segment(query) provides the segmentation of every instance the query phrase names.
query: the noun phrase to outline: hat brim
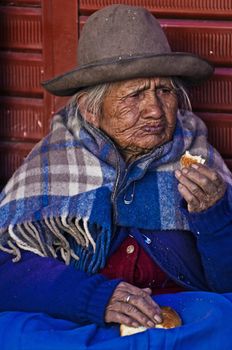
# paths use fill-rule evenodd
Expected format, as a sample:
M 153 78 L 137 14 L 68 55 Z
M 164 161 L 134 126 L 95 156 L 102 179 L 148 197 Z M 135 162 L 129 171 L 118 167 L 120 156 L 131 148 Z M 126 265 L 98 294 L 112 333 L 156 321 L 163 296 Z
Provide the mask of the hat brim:
M 185 53 L 176 53 L 157 55 L 123 57 L 117 57 L 112 59 L 86 65 L 67 72 L 52 79 L 42 82 L 42 86 L 51 93 L 58 96 L 71 96 L 83 88 L 93 86 L 99 84 L 126 80 L 138 78 L 165 76 L 165 77 L 172 76 L 178 77 L 190 84 L 195 85 L 208 78 L 213 74 L 214 68 L 209 62 L 196 55 Z

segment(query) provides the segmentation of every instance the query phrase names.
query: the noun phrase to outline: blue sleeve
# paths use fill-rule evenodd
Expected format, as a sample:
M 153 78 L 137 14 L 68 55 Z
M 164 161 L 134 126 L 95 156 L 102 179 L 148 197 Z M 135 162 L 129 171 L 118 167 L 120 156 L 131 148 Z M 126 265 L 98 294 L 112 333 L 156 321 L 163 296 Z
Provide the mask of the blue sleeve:
M 68 320 L 80 323 L 95 323 L 100 325 L 104 325 L 104 317 L 105 309 L 113 292 L 120 280 L 109 280 L 102 275 L 98 274 L 90 276 L 84 272 L 76 270 L 74 267 L 65 265 L 63 262 L 52 258 L 44 258 L 29 252 L 22 252 L 22 259 L 16 263 L 11 262 L 12 256 L 6 253 L 0 252 L 0 311 L 14 311 L 37 312 L 45 313 L 51 316 Z
M 190 350 L 194 349 L 201 350 L 211 349 L 214 350 L 232 350 L 232 344 L 231 319 L 232 311 L 232 294 L 219 295 L 215 293 L 201 292 L 187 292 L 157 295 L 154 300 L 160 305 L 168 305 L 177 311 L 184 323 L 184 326 L 175 328 L 169 331 L 157 329 L 152 329 L 132 336 L 122 337 L 119 334 L 119 325 L 103 328 L 93 325 L 81 326 L 66 320 L 52 318 L 47 315 L 39 313 L 8 312 L 4 313 L 0 313 L 0 340 L 1 350 L 47 350 L 49 349 L 62 350 L 142 350 L 167 349 Z
M 197 239 L 197 245 L 201 258 L 206 278 L 211 289 L 216 292 L 227 292 L 232 291 L 232 213 L 232 189 L 228 188 L 223 198 L 212 207 L 205 211 L 198 213 L 189 213 L 186 208 L 183 210 L 190 224 L 190 228 Z

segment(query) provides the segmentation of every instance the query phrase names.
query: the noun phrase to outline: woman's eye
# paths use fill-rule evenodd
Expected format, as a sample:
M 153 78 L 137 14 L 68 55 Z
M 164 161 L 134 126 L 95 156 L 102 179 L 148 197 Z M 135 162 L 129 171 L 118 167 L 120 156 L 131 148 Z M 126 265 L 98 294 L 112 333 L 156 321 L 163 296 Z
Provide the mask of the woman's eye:
M 132 93 L 129 97 L 135 98 L 140 96 L 140 92 L 134 92 L 136 93 Z
M 162 95 L 168 95 L 172 93 L 173 91 L 173 89 L 168 87 L 159 87 L 161 88 L 157 88 L 156 91 L 157 95 L 161 96 Z

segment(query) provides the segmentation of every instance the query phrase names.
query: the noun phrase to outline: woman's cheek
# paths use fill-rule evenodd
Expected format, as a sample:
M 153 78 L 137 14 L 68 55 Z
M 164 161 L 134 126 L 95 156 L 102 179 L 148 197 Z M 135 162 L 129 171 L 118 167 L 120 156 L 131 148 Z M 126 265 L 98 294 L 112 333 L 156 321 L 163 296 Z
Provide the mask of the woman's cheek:
M 137 105 L 130 104 L 124 106 L 119 110 L 119 114 L 118 119 L 120 121 L 121 125 L 125 125 L 125 123 L 128 127 L 131 126 L 131 127 L 136 124 L 139 119 L 139 109 Z

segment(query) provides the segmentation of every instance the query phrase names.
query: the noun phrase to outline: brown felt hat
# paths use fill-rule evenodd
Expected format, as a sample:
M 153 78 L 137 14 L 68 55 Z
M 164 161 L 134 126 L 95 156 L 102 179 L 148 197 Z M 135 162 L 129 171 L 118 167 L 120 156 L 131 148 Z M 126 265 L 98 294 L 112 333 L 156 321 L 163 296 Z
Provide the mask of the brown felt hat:
M 75 94 L 80 89 L 102 83 L 112 82 L 139 78 L 161 76 L 175 76 L 180 78 L 191 84 L 197 83 L 209 77 L 213 72 L 213 68 L 210 63 L 196 55 L 180 52 L 172 52 L 166 37 L 157 19 L 148 11 L 144 8 L 124 5 L 112 5 L 99 10 L 89 17 L 81 33 L 78 48 L 78 64 L 76 68 L 43 83 L 44 88 L 53 94 L 61 96 L 66 96 Z

